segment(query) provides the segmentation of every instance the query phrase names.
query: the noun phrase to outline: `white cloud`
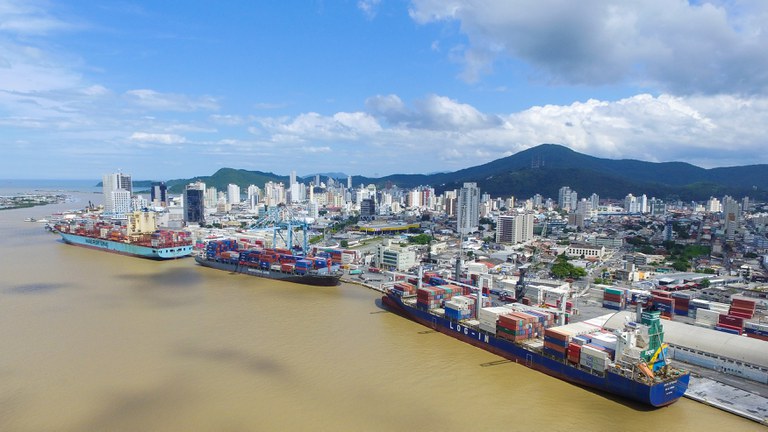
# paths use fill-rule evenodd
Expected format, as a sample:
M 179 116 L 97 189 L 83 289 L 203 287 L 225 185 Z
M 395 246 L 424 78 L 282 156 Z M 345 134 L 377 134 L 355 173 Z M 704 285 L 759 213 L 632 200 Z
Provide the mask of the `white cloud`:
M 149 89 L 128 90 L 125 94 L 128 100 L 137 105 L 148 109 L 162 111 L 180 111 L 217 110 L 219 107 L 218 103 L 214 98 L 207 96 L 194 98 L 181 94 L 162 93 Z
M 408 106 L 396 95 L 374 96 L 365 101 L 370 113 L 340 113 L 330 116 L 311 113 L 290 117 L 262 119 L 258 134 L 263 140 L 291 147 L 327 143 L 338 152 L 339 139 L 358 144 L 361 156 L 353 151 L 354 146 L 345 147 L 344 163 L 356 161 L 358 168 L 368 164 L 376 172 L 422 172 L 447 169 L 458 169 L 484 163 L 544 143 L 562 144 L 582 153 L 607 158 L 628 158 L 652 161 L 686 161 L 705 167 L 748 164 L 764 159 L 764 136 L 768 135 L 768 97 L 701 96 L 689 97 L 640 94 L 635 96 L 614 101 L 591 100 L 565 105 L 536 106 L 519 112 L 502 115 L 483 113 L 473 107 L 442 96 L 431 95 Z M 373 115 L 386 120 L 386 126 L 373 122 Z M 421 169 L 428 160 L 430 169 Z
M 408 109 L 399 97 L 395 95 L 377 96 L 366 99 L 366 106 L 373 115 L 383 118 L 390 124 L 408 125 L 408 127 L 440 130 L 445 129 L 474 129 L 487 127 L 501 122 L 496 116 L 484 114 L 468 104 L 463 104 L 444 96 L 430 95 L 421 100 L 417 100 L 413 109 Z
M 358 0 L 357 7 L 370 19 L 374 18 L 378 12 L 378 7 L 381 1 L 382 0 Z
M 216 114 L 208 116 L 212 122 L 228 126 L 233 126 L 242 125 L 247 123 L 253 120 L 246 117 L 241 116 L 237 115 L 223 115 Z
M 299 142 L 317 140 L 354 140 L 382 130 L 375 118 L 365 113 L 347 113 L 343 112 L 337 113 L 329 117 L 312 112 L 299 115 L 293 118 L 286 117 L 276 118 L 262 118 L 257 121 L 264 130 L 272 135 L 273 139 L 285 142 Z M 253 133 L 259 133 L 258 129 L 253 129 Z
M 77 28 L 72 23 L 61 20 L 51 14 L 49 5 L 33 0 L 0 0 L 0 33 L 4 32 L 25 35 L 42 35 L 57 31 L 66 30 Z
M 186 139 L 182 136 L 176 134 L 160 133 L 135 132 L 128 138 L 132 141 L 147 143 L 153 143 L 164 144 L 168 145 L 185 143 Z
M 513 2 L 501 0 L 413 0 L 408 12 L 417 23 L 458 22 L 462 33 L 467 37 L 470 45 L 461 48 L 464 71 L 462 75 L 468 81 L 476 80 L 489 71 L 495 60 L 501 57 L 518 59 L 528 63 L 538 78 L 559 83 L 597 85 L 631 82 L 638 85 L 647 85 L 678 94 L 717 93 L 761 94 L 768 91 L 768 56 L 764 53 L 768 42 L 768 2 L 758 1 L 728 2 L 724 1 L 650 0 L 635 2 L 619 0 L 524 0 Z

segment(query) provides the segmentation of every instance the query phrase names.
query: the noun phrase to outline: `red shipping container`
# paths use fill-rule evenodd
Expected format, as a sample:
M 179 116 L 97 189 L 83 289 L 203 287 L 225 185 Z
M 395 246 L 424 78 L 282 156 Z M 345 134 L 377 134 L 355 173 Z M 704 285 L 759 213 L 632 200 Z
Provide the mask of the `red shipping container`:
M 765 336 L 753 333 L 744 333 L 750 338 L 759 339 L 768 342 L 768 336 Z
M 578 363 L 580 358 L 580 356 L 581 346 L 577 344 L 573 343 L 570 343 L 567 350 L 568 359 L 573 363 Z
M 743 329 L 744 325 L 744 318 L 729 315 L 721 314 L 719 317 L 718 324 L 724 327 L 729 326 L 739 329 Z
M 731 304 L 734 306 L 742 308 L 746 308 L 754 310 L 757 303 L 753 300 L 737 299 L 733 299 Z
M 549 337 L 562 341 L 569 341 L 570 339 L 570 335 L 561 332 L 556 329 L 552 328 L 548 328 L 550 329 L 545 329 L 544 333 L 545 337 Z

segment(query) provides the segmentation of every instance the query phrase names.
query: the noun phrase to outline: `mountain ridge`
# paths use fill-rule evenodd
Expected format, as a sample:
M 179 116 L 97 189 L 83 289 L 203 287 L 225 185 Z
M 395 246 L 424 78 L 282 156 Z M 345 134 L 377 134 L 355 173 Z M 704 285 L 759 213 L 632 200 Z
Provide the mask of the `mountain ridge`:
M 357 175 L 352 177 L 353 185 L 374 184 L 380 187 L 390 184 L 405 188 L 427 185 L 434 187 L 437 193 L 461 187 L 464 182 L 476 182 L 481 190 L 495 196 L 513 196 L 528 197 L 538 193 L 546 197 L 556 197 L 560 187 L 568 186 L 583 197 L 596 193 L 602 197 L 619 199 L 629 194 L 702 201 L 712 196 L 720 197 L 725 194 L 763 199 L 768 198 L 768 165 L 763 164 L 705 169 L 685 162 L 650 162 L 633 159 L 614 159 L 600 158 L 577 152 L 559 144 L 541 144 L 512 155 L 475 166 L 454 171 L 429 174 L 396 174 L 375 178 Z M 268 172 L 221 168 L 210 176 L 171 180 L 167 182 L 172 192 L 180 193 L 188 182 L 199 180 L 224 191 L 229 183 L 237 184 L 243 188 L 253 183 L 262 188 L 267 181 L 288 182 L 289 177 Z M 310 181 L 314 176 L 306 176 L 299 181 Z

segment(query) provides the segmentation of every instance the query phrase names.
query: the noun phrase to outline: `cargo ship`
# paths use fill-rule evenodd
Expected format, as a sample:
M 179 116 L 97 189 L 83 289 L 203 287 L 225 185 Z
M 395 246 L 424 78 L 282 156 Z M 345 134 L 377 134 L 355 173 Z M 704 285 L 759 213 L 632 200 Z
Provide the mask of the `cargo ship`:
M 208 241 L 203 252 L 195 257 L 196 262 L 203 266 L 231 272 L 295 283 L 319 286 L 334 286 L 338 284 L 342 273 L 338 264 L 334 262 L 330 255 L 322 252 L 315 256 L 307 256 L 295 253 L 289 249 L 273 248 L 267 248 L 256 246 L 245 249 L 240 249 L 238 243 L 235 239 Z
M 174 259 L 191 255 L 193 248 L 193 242 L 189 234 L 183 231 L 163 230 L 158 230 L 154 212 L 146 211 L 138 211 L 128 215 L 127 221 L 117 222 L 98 218 L 62 221 L 52 226 L 51 230 L 59 234 L 65 243 L 83 247 L 131 256 L 159 260 Z
M 675 402 L 686 393 L 690 377 L 688 372 L 670 366 L 664 341 L 659 311 L 640 311 L 636 322 L 623 322 L 620 330 L 608 331 L 596 325 L 583 322 L 554 326 L 554 315 L 542 309 L 518 304 L 509 304 L 502 307 L 479 307 L 491 303 L 488 299 L 478 302 L 476 294 L 468 294 L 468 288 L 453 285 L 419 288 L 407 283 L 399 283 L 387 291 L 381 300 L 387 309 L 430 328 L 518 363 L 566 381 L 612 394 L 654 407 L 662 407 Z

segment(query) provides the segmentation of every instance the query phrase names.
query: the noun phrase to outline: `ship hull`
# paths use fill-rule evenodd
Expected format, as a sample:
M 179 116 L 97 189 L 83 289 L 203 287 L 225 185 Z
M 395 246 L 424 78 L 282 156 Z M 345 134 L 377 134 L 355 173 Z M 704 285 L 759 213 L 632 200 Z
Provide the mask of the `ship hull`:
M 690 374 L 682 374 L 675 379 L 653 384 L 647 384 L 609 371 L 603 374 L 595 374 L 567 363 L 555 360 L 535 351 L 528 350 L 522 346 L 496 337 L 492 334 L 483 332 L 403 303 L 397 295 L 391 294 L 383 297 L 383 304 L 390 310 L 416 322 L 450 336 L 554 377 L 570 382 L 630 399 L 643 404 L 658 407 L 669 405 L 683 396 L 688 387 Z
M 62 232 L 58 232 L 65 243 L 82 247 L 130 256 L 159 260 L 163 260 L 180 258 L 191 255 L 193 245 L 185 245 L 165 248 L 145 246 L 102 239 Z
M 235 263 L 211 260 L 198 256 L 194 258 L 200 265 L 211 268 L 253 276 L 295 283 L 318 286 L 335 286 L 339 284 L 340 275 L 330 274 L 298 274 L 259 268 Z

